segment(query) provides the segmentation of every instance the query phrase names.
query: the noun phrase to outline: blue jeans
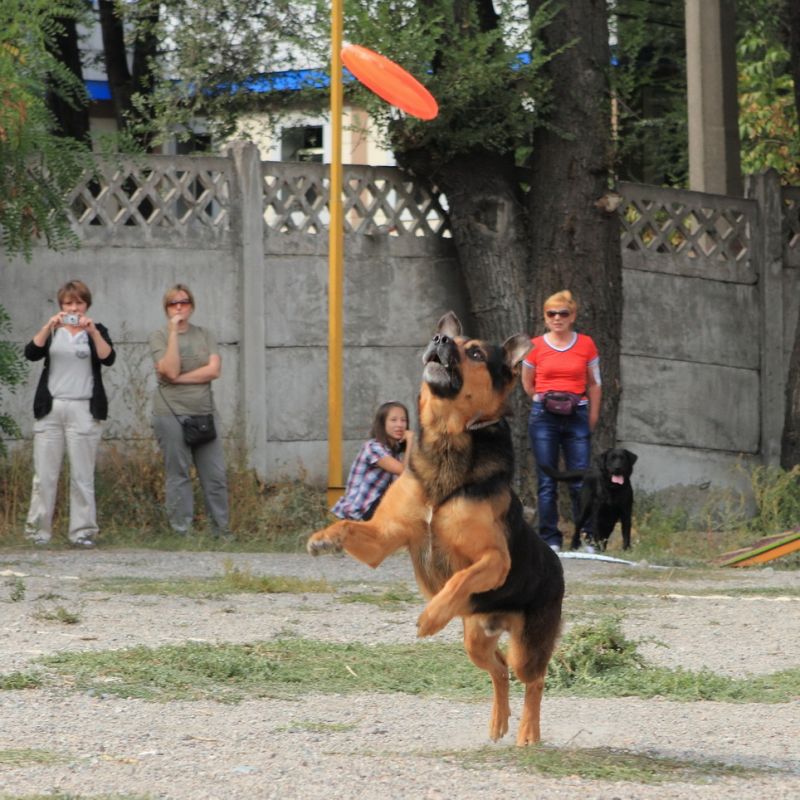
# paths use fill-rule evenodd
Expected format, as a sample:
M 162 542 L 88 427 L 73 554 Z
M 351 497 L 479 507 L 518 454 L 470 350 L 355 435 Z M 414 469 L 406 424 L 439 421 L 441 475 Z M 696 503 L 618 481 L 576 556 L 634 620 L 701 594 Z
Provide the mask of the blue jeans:
M 545 410 L 543 403 L 534 401 L 529 415 L 528 430 L 531 446 L 537 465 L 539 534 L 547 544 L 561 546 L 564 538 L 558 528 L 557 481 L 544 473 L 540 466 L 545 465 L 557 471 L 560 449 L 563 453 L 567 470 L 585 470 L 590 466 L 591 437 L 588 420 L 588 405 L 579 406 L 572 415 L 556 415 Z M 575 481 L 568 484 L 572 505 L 573 521 L 577 521 L 579 512 L 579 495 L 582 481 Z

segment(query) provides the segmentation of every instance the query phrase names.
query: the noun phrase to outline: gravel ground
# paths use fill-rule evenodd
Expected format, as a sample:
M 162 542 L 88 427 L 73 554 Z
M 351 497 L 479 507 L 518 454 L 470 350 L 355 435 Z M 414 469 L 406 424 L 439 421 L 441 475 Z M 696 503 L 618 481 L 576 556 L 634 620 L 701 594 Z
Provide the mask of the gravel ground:
M 0 798 L 63 792 L 86 798 L 107 793 L 179 800 L 276 798 L 385 800 L 404 798 L 477 800 L 529 798 L 753 798 L 800 798 L 800 702 L 795 697 L 782 704 L 679 703 L 660 699 L 589 699 L 544 697 L 542 719 L 544 743 L 556 747 L 609 747 L 646 754 L 753 767 L 762 770 L 756 778 L 718 777 L 706 783 L 646 784 L 548 778 L 495 767 L 467 768 L 455 754 L 486 747 L 491 692 L 483 704 L 399 695 L 338 695 L 321 692 L 296 700 L 252 700 L 233 705 L 205 702 L 150 703 L 57 688 L 0 692 L 0 752 L 37 747 L 65 755 L 57 764 L 16 766 L 0 763 Z M 120 551 L 21 551 L 0 553 L 0 674 L 30 669 L 37 656 L 65 651 L 96 650 L 191 641 L 248 642 L 289 635 L 339 642 L 408 643 L 415 640 L 415 619 L 423 604 L 394 610 L 333 602 L 331 595 L 236 595 L 212 599 L 125 595 L 91 588 L 86 579 L 117 577 L 179 578 L 222 575 L 226 561 L 254 573 L 328 580 L 341 593 L 397 584 L 414 586 L 408 559 L 395 556 L 375 572 L 343 556 L 312 558 L 300 555 Z M 630 637 L 650 640 L 639 648 L 651 662 L 667 666 L 709 670 L 734 677 L 773 672 L 800 664 L 800 573 L 767 569 L 718 571 L 650 570 L 600 562 L 565 559 L 568 616 L 584 620 L 599 601 L 614 600 L 624 611 L 624 629 Z M 80 610 L 80 623 L 71 626 L 36 618 L 47 594 L 57 594 L 63 607 Z M 9 602 L 16 575 L 25 584 L 25 599 Z M 434 639 L 458 640 L 459 624 L 452 624 Z M 512 705 L 512 733 L 520 711 L 518 698 Z M 619 586 L 630 586 L 630 594 L 619 596 Z M 493 748 L 514 743 L 511 736 Z

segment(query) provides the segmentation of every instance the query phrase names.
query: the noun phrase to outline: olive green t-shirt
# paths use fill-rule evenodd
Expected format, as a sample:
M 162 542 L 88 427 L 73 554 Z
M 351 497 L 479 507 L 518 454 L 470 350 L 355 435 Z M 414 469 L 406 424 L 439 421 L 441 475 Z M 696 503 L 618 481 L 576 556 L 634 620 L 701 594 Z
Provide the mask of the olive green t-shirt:
M 213 413 L 214 409 L 211 382 L 203 384 L 174 384 L 159 381 L 159 386 L 154 393 L 153 402 L 153 413 L 159 416 L 168 415 L 173 412 L 178 415 L 196 415 Z M 206 329 L 190 324 L 185 332 L 178 335 L 181 374 L 192 371 L 208 364 L 211 356 L 219 353 L 216 341 Z M 166 328 L 155 331 L 150 337 L 149 343 L 154 364 L 164 356 L 167 348 L 168 331 Z

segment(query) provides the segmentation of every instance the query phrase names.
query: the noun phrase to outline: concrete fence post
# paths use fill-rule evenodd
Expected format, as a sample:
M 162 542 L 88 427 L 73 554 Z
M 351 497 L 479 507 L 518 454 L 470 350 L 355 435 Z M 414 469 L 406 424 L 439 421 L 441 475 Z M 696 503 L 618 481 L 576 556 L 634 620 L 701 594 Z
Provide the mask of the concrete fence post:
M 239 271 L 239 301 L 240 323 L 239 360 L 240 414 L 243 429 L 239 432 L 246 446 L 248 464 L 263 480 L 267 474 L 267 411 L 265 325 L 265 292 L 261 161 L 259 149 L 251 142 L 233 142 L 226 149 L 233 161 L 238 190 L 233 209 L 232 227 L 237 236 L 236 242 Z
M 755 200 L 758 207 L 758 229 L 755 248 L 759 293 L 759 330 L 761 409 L 761 438 L 760 455 L 765 466 L 776 466 L 780 465 L 781 439 L 784 421 L 786 391 L 783 354 L 784 306 L 782 277 L 783 261 L 781 188 L 778 174 L 773 168 L 756 175 L 748 176 L 746 182 L 746 196 Z

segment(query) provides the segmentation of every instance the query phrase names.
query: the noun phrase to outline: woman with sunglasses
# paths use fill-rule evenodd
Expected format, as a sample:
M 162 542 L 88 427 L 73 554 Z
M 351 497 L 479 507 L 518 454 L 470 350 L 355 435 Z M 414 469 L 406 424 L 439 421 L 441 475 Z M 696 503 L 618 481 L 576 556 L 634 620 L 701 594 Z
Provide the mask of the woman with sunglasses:
M 559 456 L 562 452 L 567 470 L 585 470 L 590 466 L 591 434 L 598 422 L 602 392 L 598 351 L 592 339 L 573 330 L 578 308 L 570 291 L 563 290 L 547 298 L 543 305 L 546 334 L 532 339 L 533 348 L 523 362 L 522 383 L 524 390 L 533 400 L 528 427 L 530 442 L 537 465 L 539 534 L 556 552 L 561 549 L 564 539 L 558 527 L 557 481 L 542 470 L 543 466 L 558 470 Z M 581 481 L 569 483 L 573 520 L 578 520 Z M 592 532 L 586 529 L 585 534 L 590 537 Z
M 173 532 L 183 535 L 190 534 L 194 514 L 190 466 L 194 463 L 202 489 L 212 533 L 215 537 L 229 538 L 228 492 L 223 447 L 219 438 L 198 445 L 188 445 L 184 440 L 182 422 L 187 416 L 215 414 L 211 383 L 221 374 L 221 360 L 216 340 L 207 329 L 191 324 L 190 319 L 195 309 L 194 297 L 188 286 L 180 283 L 168 288 L 162 300 L 168 326 L 153 332 L 149 343 L 157 374 L 158 384 L 153 396 L 153 428 L 164 458 L 166 511 Z

